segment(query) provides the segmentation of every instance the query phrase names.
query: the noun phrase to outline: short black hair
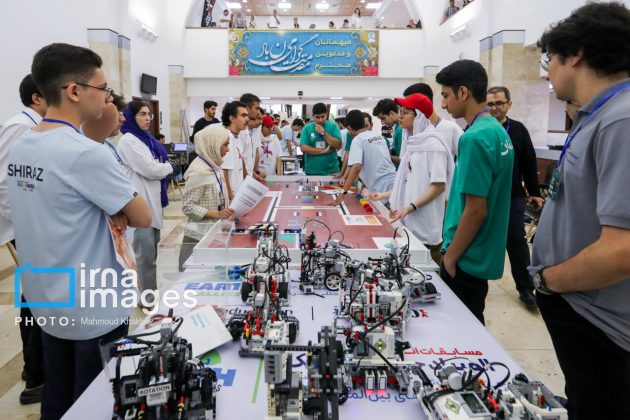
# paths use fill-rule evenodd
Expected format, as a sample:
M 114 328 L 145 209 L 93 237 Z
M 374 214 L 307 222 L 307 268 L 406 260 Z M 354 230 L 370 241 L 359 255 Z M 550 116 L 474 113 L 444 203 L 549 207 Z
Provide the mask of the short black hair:
M 327 106 L 323 103 L 317 103 L 313 106 L 312 111 L 313 115 L 323 114 L 327 114 Z
M 436 80 L 439 84 L 450 88 L 454 91 L 455 97 L 458 97 L 458 89 L 463 86 L 469 90 L 472 96 L 477 103 L 485 103 L 487 92 L 488 77 L 486 71 L 481 64 L 475 61 L 466 59 L 459 60 L 449 65 L 440 71 L 436 76 Z
M 355 109 L 348 112 L 346 116 L 346 122 L 347 126 L 348 126 L 354 130 L 359 130 L 365 128 L 364 112 Z
M 132 101 L 128 103 L 131 112 L 134 117 L 138 114 L 143 107 L 148 107 L 148 104 L 140 100 L 132 100 Z
M 154 137 L 158 140 L 165 138 L 165 135 L 161 134 L 163 133 L 159 133 Z
M 224 127 L 228 127 L 231 124 L 230 117 L 238 117 L 238 108 L 240 107 L 247 108 L 243 102 L 239 101 L 233 101 L 225 104 L 223 108 L 221 117 L 221 121 Z
M 216 102 L 212 100 L 208 100 L 204 102 L 203 107 L 204 110 L 208 109 L 212 107 L 216 107 L 218 106 L 217 102 Z
M 403 93 L 403 96 L 406 97 L 412 94 L 420 93 L 428 97 L 433 104 L 434 94 L 432 88 L 428 84 L 420 82 L 407 87 Z
M 508 88 L 503 86 L 495 86 L 488 89 L 487 93 L 490 94 L 504 93 L 505 97 L 508 102 L 511 101 L 511 96 L 510 92 Z
M 345 127 L 345 117 L 337 117 L 336 119 L 335 117 L 335 122 L 338 123 L 340 123 L 344 125 Z
M 296 125 L 302 127 L 305 125 L 303 120 L 299 118 L 295 118 L 292 123 L 291 126 Z
M 371 126 L 372 123 L 373 124 L 371 115 L 367 112 L 363 112 L 363 115 L 364 119 L 367 118 Z
M 112 93 L 112 102 L 115 106 L 117 108 L 118 112 L 123 112 L 124 108 L 126 104 L 125 99 L 123 95 L 119 95 L 115 93 Z
M 34 56 L 31 68 L 32 77 L 45 98 L 49 106 L 59 106 L 61 102 L 61 88 L 70 82 L 87 83 L 93 76 L 96 70 L 102 66 L 102 60 L 100 56 L 90 49 L 63 43 L 53 43 L 40 49 Z
M 245 104 L 245 107 L 248 108 L 250 107 L 256 102 L 260 103 L 261 101 L 259 97 L 253 94 L 249 93 L 246 93 L 240 96 L 239 102 Z
M 373 110 L 373 115 L 377 117 L 382 114 L 387 115 L 391 112 L 398 113 L 398 105 L 391 99 L 387 98 L 385 99 L 379 100 Z
M 275 114 L 274 112 L 273 116 L 274 120 L 275 118 L 279 118 L 281 116 L 279 114 Z
M 31 74 L 24 77 L 19 86 L 19 92 L 22 104 L 26 107 L 29 107 L 34 104 L 32 98 L 33 94 L 37 94 L 38 96 L 43 97 L 43 96 L 34 81 Z
M 575 56 L 581 53 L 585 63 L 600 76 L 604 76 L 620 72 L 630 72 L 630 10 L 620 3 L 616 2 L 609 3 L 591 3 L 574 10 L 569 17 L 557 23 L 544 33 L 538 43 L 544 53 L 548 52 L 556 54 L 562 63 L 568 57 Z

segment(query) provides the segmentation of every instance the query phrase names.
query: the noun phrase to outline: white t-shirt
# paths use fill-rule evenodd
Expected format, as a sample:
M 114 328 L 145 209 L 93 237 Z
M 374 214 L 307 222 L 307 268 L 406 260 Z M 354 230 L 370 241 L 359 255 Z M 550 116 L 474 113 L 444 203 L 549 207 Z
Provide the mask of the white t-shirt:
M 222 170 L 223 169 L 228 171 L 228 179 L 233 193 L 235 194 L 242 183 L 244 178 L 243 165 L 243 147 L 241 143 L 241 138 L 234 136 L 234 134 L 230 132 L 229 151 L 223 158 Z
M 353 13 L 353 14 L 350 18 L 350 24 L 353 29 L 361 29 L 362 27 L 362 20 L 361 16 L 357 15 Z
M 109 280 L 105 288 L 101 288 L 101 277 L 97 274 L 95 287 L 91 289 L 89 280 L 81 284 L 81 270 L 88 276 L 91 270 L 103 271 L 113 269 L 120 281 L 123 270 L 117 260 L 106 217 L 117 213 L 134 198 L 135 190 L 124 175 L 121 166 L 106 147 L 76 132 L 73 128 L 64 126 L 43 132 L 27 131 L 12 148 L 9 158 L 8 185 L 20 261 L 45 271 L 37 273 L 27 268 L 20 273 L 19 278 L 23 293 L 29 302 L 42 302 L 47 307 L 31 307 L 34 316 L 58 320 L 66 316 L 70 324 L 46 323 L 41 327 L 49 335 L 68 340 L 87 340 L 103 335 L 117 327 L 127 318 L 132 310 L 122 307 L 127 288 L 119 281 L 116 286 Z M 114 290 L 117 307 L 113 306 L 111 295 L 105 300 L 105 308 L 101 308 L 102 297 L 93 294 L 96 289 Z M 70 269 L 60 272 L 50 272 L 54 267 Z M 72 276 L 74 276 L 74 302 L 71 293 Z M 90 294 L 96 296 L 94 305 L 90 305 Z M 54 307 L 45 303 L 69 304 Z M 86 297 L 82 305 L 81 296 Z
M 396 177 L 396 170 L 394 165 L 391 160 L 387 144 L 384 138 L 378 133 L 370 131 L 364 131 L 357 135 L 353 140 L 349 151 L 348 166 L 361 163 L 362 167 L 359 176 L 367 188 L 372 192 L 380 192 L 391 191 Z
M 446 141 L 447 144 L 451 146 L 451 152 L 453 157 L 456 157 L 458 153 L 458 145 L 459 139 L 463 133 L 463 131 L 459 125 L 453 121 L 447 120 L 441 118 L 436 127 L 435 125 L 435 130 L 442 135 L 442 136 Z
M 280 18 L 279 16 L 275 17 L 273 15 L 269 17 L 269 21 L 268 26 L 269 28 L 273 28 L 275 29 L 279 28 L 280 24 L 277 22 L 281 19 Z M 276 22 L 276 17 L 279 20 L 277 21 Z
M 242 152 L 245 165 L 248 175 L 252 176 L 255 164 L 255 160 L 256 152 L 261 143 L 261 139 L 262 135 L 260 127 L 253 129 L 248 129 L 244 130 L 239 134 L 239 138 L 241 142 L 242 146 Z
M 151 227 L 158 229 L 162 229 L 163 225 L 163 210 L 161 200 L 161 180 L 173 172 L 173 168 L 169 162 L 162 163 L 153 157 L 150 149 L 139 139 L 134 135 L 130 133 L 125 133 L 121 138 L 118 146 L 116 150 L 124 163 L 128 168 L 129 180 L 151 209 L 152 217 Z
M 444 151 L 420 152 L 413 153 L 409 158 L 409 163 L 406 167 L 400 166 L 398 170 L 408 172 L 404 195 L 405 203 L 415 202 L 429 187 L 431 183 L 446 182 L 447 178 L 448 152 L 445 148 Z M 442 232 L 446 195 L 443 193 L 428 204 L 407 215 L 403 220 L 403 224 L 410 229 L 417 238 L 425 245 L 436 245 L 442 242 Z
M 271 134 L 270 136 L 263 138 L 260 146 L 259 147 L 259 169 L 268 175 L 276 175 L 276 163 L 277 157 L 283 156 L 282 148 L 280 142 L 274 134 Z
M 7 175 L 7 169 L 9 161 L 9 154 L 13 145 L 25 132 L 41 122 L 42 118 L 39 114 L 30 108 L 25 108 L 21 113 L 9 119 L 0 129 L 0 245 L 4 244 L 14 239 L 15 235 L 12 220 L 8 194 Z
M 296 135 L 292 129 L 291 125 L 287 125 L 281 128 L 283 138 L 280 143 L 284 157 L 289 155 L 288 150 L 288 142 L 292 142 L 292 148 L 295 149 L 294 142 Z

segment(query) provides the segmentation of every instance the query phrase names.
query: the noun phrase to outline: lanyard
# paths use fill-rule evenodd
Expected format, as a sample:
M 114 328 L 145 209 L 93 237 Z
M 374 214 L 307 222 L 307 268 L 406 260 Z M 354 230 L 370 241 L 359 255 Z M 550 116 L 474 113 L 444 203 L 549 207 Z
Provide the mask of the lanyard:
M 215 170 L 212 166 L 207 160 L 200 156 L 198 156 L 202 161 L 208 165 L 214 174 L 217 181 L 219 185 L 220 189 L 220 194 L 223 195 L 222 184 Z
M 468 124 L 464 131 L 465 131 L 470 128 L 481 114 L 489 112 L 487 109 L 483 109 L 476 114 L 475 115 L 471 121 L 470 124 Z
M 27 112 L 23 111 L 22 110 L 22 114 L 23 114 L 27 117 L 36 125 L 37 125 L 37 123 Z
M 511 127 L 511 121 L 506 116 L 506 125 L 504 127 L 507 133 L 509 134 L 509 131 Z
M 630 88 L 630 84 L 625 84 L 618 87 L 610 92 L 596 104 L 594 108 L 587 115 L 582 121 L 576 130 L 572 131 L 567 137 L 557 164 L 558 168 L 561 164 L 563 159 L 573 140 L 581 130 L 588 120 L 611 98 L 618 93 L 622 91 Z
M 56 123 L 66 125 L 74 129 L 77 133 L 81 134 L 79 130 L 72 124 L 67 121 L 58 119 L 45 118 L 44 117 L 42 121 L 45 122 Z
M 119 164 L 123 165 L 123 162 L 121 158 L 117 152 L 115 147 L 110 143 L 106 141 L 103 143 L 106 144 L 114 153 Z

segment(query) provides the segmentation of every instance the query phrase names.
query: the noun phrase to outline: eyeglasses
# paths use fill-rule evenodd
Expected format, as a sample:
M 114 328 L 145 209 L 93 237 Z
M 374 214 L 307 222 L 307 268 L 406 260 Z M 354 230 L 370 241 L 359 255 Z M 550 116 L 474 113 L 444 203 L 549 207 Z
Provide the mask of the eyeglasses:
M 403 117 L 406 115 L 411 115 L 415 116 L 416 114 L 415 110 L 410 110 L 400 109 L 398 113 L 399 117 Z
M 547 53 L 540 61 L 541 68 L 546 72 L 548 71 L 550 63 L 552 56 L 556 53 Z
M 154 116 L 151 112 L 138 112 L 137 116 L 139 116 L 141 118 L 147 117 L 147 116 L 151 119 L 149 120 L 153 120 Z
M 103 91 L 107 93 L 106 100 L 106 101 L 110 99 L 115 91 L 111 88 L 94 86 L 89 84 L 76 82 L 74 83 L 80 86 L 87 87 Z M 64 85 L 66 86 L 62 86 L 62 89 L 66 89 L 69 85 Z
M 501 101 L 498 101 L 494 102 L 489 102 L 485 105 L 487 105 L 487 108 L 497 107 L 498 108 L 505 106 L 508 102 Z

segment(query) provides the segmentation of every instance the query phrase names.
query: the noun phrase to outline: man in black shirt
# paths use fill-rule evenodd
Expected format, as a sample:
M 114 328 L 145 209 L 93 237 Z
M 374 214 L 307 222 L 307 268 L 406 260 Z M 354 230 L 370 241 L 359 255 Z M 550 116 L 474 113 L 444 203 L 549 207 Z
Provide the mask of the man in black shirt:
M 217 102 L 210 100 L 204 102 L 204 116 L 195 122 L 193 132 L 189 140 L 194 143 L 194 135 L 210 124 L 221 123 L 215 116 L 217 106 Z
M 510 217 L 508 229 L 507 250 L 511 266 L 511 270 L 519 295 L 520 300 L 526 304 L 529 309 L 537 309 L 535 297 L 533 293 L 534 287 L 526 268 L 530 265 L 530 251 L 525 237 L 524 222 L 525 199 L 540 208 L 543 204 L 543 200 L 540 196 L 540 190 L 538 182 L 536 157 L 533 145 L 528 131 L 524 125 L 518 121 L 508 118 L 507 113 L 512 105 L 510 91 L 505 87 L 491 87 L 487 93 L 487 106 L 490 113 L 501 123 L 508 133 L 514 146 L 514 157 Z M 523 181 L 525 185 L 523 189 Z

